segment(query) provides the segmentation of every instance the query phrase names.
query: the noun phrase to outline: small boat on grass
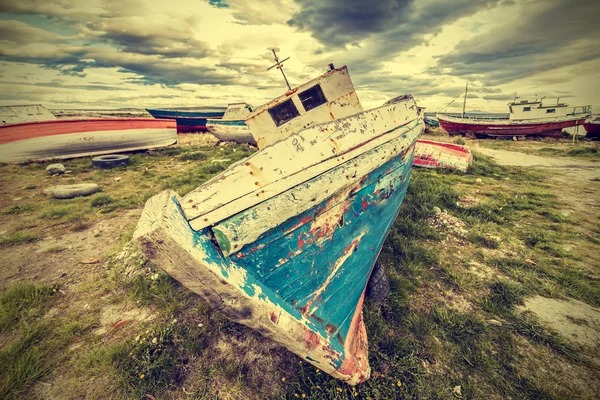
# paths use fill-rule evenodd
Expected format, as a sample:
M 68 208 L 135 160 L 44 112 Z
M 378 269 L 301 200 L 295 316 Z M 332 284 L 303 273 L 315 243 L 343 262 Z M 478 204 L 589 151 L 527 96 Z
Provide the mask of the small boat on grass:
M 600 115 L 593 115 L 590 119 L 586 120 L 584 124 L 584 126 L 586 133 L 586 137 L 592 139 L 600 139 Z
M 425 124 L 429 127 L 435 128 L 440 126 L 438 119 L 434 117 L 426 116 L 425 115 L 424 120 Z
M 232 320 L 252 327 L 327 373 L 352 385 L 362 382 L 370 377 L 367 336 L 362 314 L 366 286 L 384 241 L 401 205 L 409 182 L 415 144 L 424 129 L 423 119 L 411 95 L 400 96 L 375 109 L 363 111 L 346 68 L 336 69 L 332 69 L 311 84 L 300 86 L 253 112 L 247 123 L 261 149 L 183 197 L 172 191 L 165 191 L 148 200 L 134 234 L 134 239 L 148 259 L 208 301 Z M 346 94 L 339 97 L 340 87 Z
M 256 145 L 256 142 L 246 124 L 245 120 L 253 111 L 252 106 L 246 103 L 242 102 L 240 103 L 233 103 L 229 104 L 222 118 L 216 119 L 208 118 L 206 124 L 207 130 L 221 141 L 232 141 L 240 143 L 246 143 Z
M 174 119 L 177 123 L 177 133 L 207 132 L 206 123 L 208 118 L 215 119 L 222 118 L 226 108 L 218 107 L 197 107 L 195 108 L 163 109 L 147 109 L 145 110 L 155 118 L 160 119 Z
M 416 144 L 413 165 L 420 167 L 433 168 L 452 169 L 466 172 L 473 160 L 473 156 L 470 150 L 465 146 L 455 144 L 419 139 Z
M 57 120 L 17 123 L 0 125 L 0 162 L 20 162 L 53 159 L 61 159 L 142 150 L 163 147 L 171 145 L 177 142 L 177 135 L 175 121 L 141 118 L 137 119 L 96 119 L 74 120 Z

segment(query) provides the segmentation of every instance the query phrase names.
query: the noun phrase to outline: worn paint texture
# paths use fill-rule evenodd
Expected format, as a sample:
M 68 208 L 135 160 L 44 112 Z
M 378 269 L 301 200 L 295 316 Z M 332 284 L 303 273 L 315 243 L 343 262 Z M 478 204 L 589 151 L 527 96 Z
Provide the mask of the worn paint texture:
M 510 137 L 515 136 L 527 136 L 531 135 L 542 136 L 559 136 L 562 129 L 578 125 L 582 125 L 587 117 L 586 115 L 570 116 L 540 119 L 524 120 L 494 119 L 469 119 L 437 114 L 437 117 L 442 128 L 451 135 L 457 135 L 468 134 L 478 136 L 486 136 L 495 137 L 506 136 Z
M 32 160 L 41 160 L 55 158 L 60 159 L 148 149 L 167 146 L 177 142 L 177 133 L 175 127 L 175 121 L 167 120 L 143 119 L 92 119 L 88 120 L 60 120 L 14 124 L 0 125 L 0 162 L 22 162 Z
M 312 125 L 260 150 L 182 198 L 170 190 L 148 200 L 133 237 L 150 260 L 204 298 L 234 321 L 250 326 L 331 375 L 354 386 L 369 378 L 368 345 L 362 310 L 366 284 L 386 236 L 399 210 L 409 182 L 416 140 L 423 132 L 424 124 L 412 96 L 401 96 L 378 108 L 319 125 Z
M 415 155 L 413 165 L 421 167 L 432 168 L 452 169 L 466 172 L 473 160 L 473 156 L 467 147 L 449 143 L 438 142 L 419 139 L 415 147 Z
M 348 187 L 279 226 L 264 233 L 261 238 L 226 257 L 212 239 L 210 228 L 196 232 L 189 225 L 180 208 L 181 198 L 172 192 L 165 192 L 149 200 L 135 233 L 135 238 L 148 258 L 203 297 L 233 320 L 251 326 L 326 372 L 351 384 L 360 383 L 369 377 L 366 333 L 361 312 L 364 290 L 373 265 L 401 204 L 409 181 L 414 146 L 410 145 L 391 160 Z

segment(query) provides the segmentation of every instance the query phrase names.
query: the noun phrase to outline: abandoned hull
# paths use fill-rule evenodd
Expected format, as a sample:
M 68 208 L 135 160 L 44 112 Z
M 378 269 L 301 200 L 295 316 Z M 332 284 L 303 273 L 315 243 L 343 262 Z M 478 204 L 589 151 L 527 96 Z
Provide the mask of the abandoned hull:
M 453 169 L 466 172 L 473 160 L 473 156 L 467 147 L 454 144 L 419 139 L 416 145 L 413 165 L 421 167 L 432 168 Z
M 168 120 L 144 119 L 92 119 L 88 120 L 58 120 L 4 125 L 0 127 L 0 162 L 22 162 L 36 160 L 73 158 L 78 157 L 148 149 L 168 146 L 177 142 L 177 135 L 174 121 Z
M 225 111 L 220 109 L 209 110 L 177 109 L 147 109 L 145 110 L 155 118 L 160 119 L 171 119 L 176 121 L 177 125 L 177 133 L 207 132 L 206 122 L 209 118 L 214 119 L 218 119 L 223 117 Z
M 239 143 L 244 143 L 256 145 L 256 141 L 244 120 L 223 120 L 225 119 L 218 120 L 208 119 L 206 124 L 207 130 L 221 141 L 231 141 Z
M 596 117 L 589 120 L 588 119 L 584 125 L 584 126 L 586 133 L 586 137 L 592 139 L 596 139 L 600 138 L 600 117 Z
M 442 128 L 451 135 L 464 135 L 496 137 L 529 136 L 559 136 L 562 129 L 583 124 L 587 116 L 577 116 L 552 119 L 528 120 L 490 119 L 472 119 L 452 117 L 438 114 L 437 117 Z
M 164 192 L 148 201 L 134 235 L 142 250 L 150 260 L 217 307 L 231 319 L 254 328 L 329 374 L 350 384 L 360 383 L 369 377 L 366 330 L 361 316 L 365 288 L 382 245 L 402 203 L 410 177 L 415 143 L 425 126 L 418 116 L 413 98 L 405 101 L 309 128 L 261 150 L 182 198 L 173 192 Z

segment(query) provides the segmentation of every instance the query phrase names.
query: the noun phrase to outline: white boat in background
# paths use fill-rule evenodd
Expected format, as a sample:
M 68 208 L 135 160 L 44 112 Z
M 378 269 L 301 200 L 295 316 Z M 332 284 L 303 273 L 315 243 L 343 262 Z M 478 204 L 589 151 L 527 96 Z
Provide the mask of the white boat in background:
M 244 102 L 234 103 L 229 104 L 222 118 L 218 119 L 208 118 L 206 122 L 206 127 L 209 132 L 222 141 L 232 141 L 240 143 L 246 143 L 256 145 L 256 141 L 247 126 L 245 120 L 251 114 L 253 110 L 252 106 Z
M 34 105 L 18 105 L 0 106 L 0 124 L 8 124 L 43 121 L 56 120 L 56 116 L 43 106 L 39 104 Z

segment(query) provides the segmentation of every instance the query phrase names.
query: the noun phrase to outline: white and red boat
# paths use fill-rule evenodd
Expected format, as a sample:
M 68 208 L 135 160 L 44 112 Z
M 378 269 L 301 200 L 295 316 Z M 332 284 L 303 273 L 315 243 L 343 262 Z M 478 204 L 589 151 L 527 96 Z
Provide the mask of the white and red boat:
M 419 139 L 416 143 L 413 162 L 413 166 L 429 168 L 434 168 L 451 169 L 466 172 L 473 161 L 473 155 L 468 147 L 455 144 Z
M 473 137 L 508 137 L 541 136 L 559 136 L 562 129 L 584 124 L 585 120 L 591 115 L 591 106 L 583 106 L 571 107 L 564 103 L 557 102 L 551 105 L 544 104 L 540 101 L 516 100 L 508 104 L 510 113 L 508 118 L 484 118 L 465 115 L 458 117 L 441 114 L 436 115 L 442 128 L 452 135 L 465 135 Z
M 71 120 L 53 120 L 15 123 L 0 125 L 0 162 L 19 162 L 70 158 L 147 149 L 167 146 L 177 142 L 176 121 L 144 118 L 129 118 L 125 119 L 93 119 Z
M 594 115 L 588 119 L 584 124 L 584 126 L 586 133 L 586 137 L 592 139 L 599 139 L 600 137 L 600 115 Z

